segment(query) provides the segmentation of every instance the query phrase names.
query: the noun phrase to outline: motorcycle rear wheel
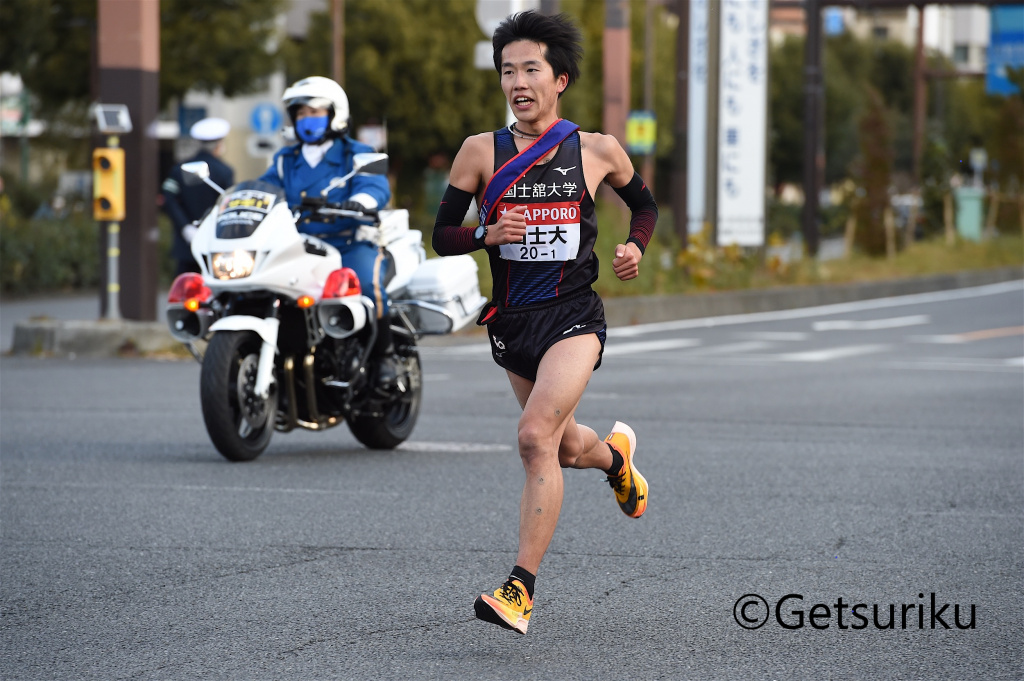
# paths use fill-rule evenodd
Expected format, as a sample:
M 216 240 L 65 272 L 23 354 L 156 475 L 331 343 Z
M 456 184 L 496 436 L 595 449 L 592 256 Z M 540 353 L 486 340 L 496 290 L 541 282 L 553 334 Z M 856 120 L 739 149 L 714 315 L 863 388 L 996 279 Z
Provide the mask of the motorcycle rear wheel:
M 393 449 L 403 442 L 411 435 L 418 417 L 422 393 L 422 371 L 418 355 L 414 347 L 407 359 L 408 369 L 405 377 L 407 390 L 394 400 L 388 403 L 382 416 L 361 415 L 350 418 L 348 422 L 350 430 L 359 442 L 371 449 Z
M 249 331 L 235 332 L 217 332 L 211 339 L 204 355 L 200 380 L 200 392 L 202 411 L 207 431 L 217 450 L 227 459 L 233 461 L 249 461 L 255 459 L 265 450 L 273 433 L 276 407 L 276 393 L 272 385 L 269 399 L 259 398 L 254 391 L 257 365 L 262 341 L 256 333 Z

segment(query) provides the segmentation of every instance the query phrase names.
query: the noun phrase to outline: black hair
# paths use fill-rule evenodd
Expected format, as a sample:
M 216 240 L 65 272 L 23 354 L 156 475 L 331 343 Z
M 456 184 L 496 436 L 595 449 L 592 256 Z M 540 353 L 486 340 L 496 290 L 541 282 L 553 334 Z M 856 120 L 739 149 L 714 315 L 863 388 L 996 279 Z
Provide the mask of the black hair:
M 501 61 L 503 48 L 510 43 L 525 40 L 543 44 L 545 48 L 544 57 L 552 67 L 555 78 L 565 73 L 568 78 L 566 89 L 578 79 L 580 74 L 580 62 L 583 55 L 582 34 L 568 15 L 563 13 L 553 16 L 543 15 L 531 10 L 511 15 L 501 22 L 492 37 L 494 67 L 501 74 Z

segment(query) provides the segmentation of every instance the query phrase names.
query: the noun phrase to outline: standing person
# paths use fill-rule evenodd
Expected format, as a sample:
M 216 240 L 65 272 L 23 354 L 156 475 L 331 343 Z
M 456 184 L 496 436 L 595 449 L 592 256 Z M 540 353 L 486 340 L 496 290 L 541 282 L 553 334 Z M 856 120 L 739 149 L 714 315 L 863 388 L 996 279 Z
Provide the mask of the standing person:
M 393 360 L 393 337 L 387 320 L 388 302 L 385 283 L 388 266 L 385 251 L 375 243 L 356 239 L 360 223 L 351 218 L 333 218 L 326 222 L 317 220 L 310 210 L 301 210 L 303 196 L 319 197 L 331 181 L 352 171 L 354 153 L 374 152 L 373 148 L 348 136 L 350 111 L 347 95 L 338 83 L 325 77 L 311 76 L 298 81 L 284 91 L 283 100 L 299 142 L 278 151 L 260 180 L 284 188 L 289 207 L 302 211 L 296 225 L 300 232 L 316 235 L 340 250 L 344 266 L 354 270 L 366 295 L 373 299 L 376 311 L 377 335 L 372 354 L 378 367 L 377 383 L 386 388 L 398 375 Z M 333 188 L 327 195 L 327 201 L 339 203 L 343 209 L 359 211 L 384 207 L 391 198 L 387 177 L 380 175 L 355 175 L 342 187 Z
M 181 163 L 173 167 L 161 188 L 164 209 L 172 221 L 173 229 L 172 257 L 177 261 L 175 276 L 188 272 L 200 272 L 199 268 L 190 250 L 190 243 L 196 230 L 192 222 L 200 220 L 218 199 L 218 193 L 204 183 L 188 185 L 182 181 Z M 230 124 L 222 118 L 209 117 L 196 122 L 190 129 L 190 136 L 201 144 L 201 148 L 195 155 L 183 162 L 204 161 L 209 165 L 211 180 L 224 189 L 234 184 L 234 170 L 222 160 L 225 149 L 225 139 L 230 130 Z
M 493 277 L 493 300 L 482 312 L 479 323 L 487 325 L 494 361 L 506 371 L 522 411 L 518 426 L 518 449 L 526 474 L 520 509 L 518 554 L 509 578 L 492 594 L 482 594 L 473 605 L 478 618 L 525 634 L 532 614 L 535 576 L 555 530 L 563 496 L 562 468 L 594 468 L 605 471 L 621 510 L 634 519 L 645 513 L 649 486 L 635 466 L 636 437 L 629 426 L 617 421 L 603 443 L 595 431 L 576 422 L 574 414 L 593 371 L 600 365 L 606 331 L 602 301 L 591 286 L 598 276 L 598 257 L 593 251 L 597 230 L 593 196 L 601 182 L 610 184 L 633 212 L 627 242 L 616 246 L 611 268 L 621 281 L 634 278 L 659 214 L 654 199 L 614 136 L 578 132 L 578 126 L 557 117 L 557 100 L 578 77 L 582 53 L 580 32 L 565 15 L 549 17 L 529 11 L 512 15 L 500 24 L 493 36 L 493 57 L 504 95 L 517 120 L 506 128 L 467 138 L 455 159 L 433 231 L 433 246 L 440 255 L 460 254 L 486 248 Z M 475 195 L 481 208 L 479 227 L 461 227 L 461 221 Z

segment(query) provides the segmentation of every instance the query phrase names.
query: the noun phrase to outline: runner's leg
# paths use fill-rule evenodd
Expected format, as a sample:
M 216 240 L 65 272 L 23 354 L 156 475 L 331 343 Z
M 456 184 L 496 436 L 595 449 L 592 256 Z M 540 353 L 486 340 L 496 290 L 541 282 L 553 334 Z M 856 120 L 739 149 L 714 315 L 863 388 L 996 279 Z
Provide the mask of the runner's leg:
M 600 350 L 600 342 L 594 334 L 566 338 L 552 346 L 541 359 L 535 383 L 509 372 L 510 381 L 523 409 L 518 432 L 519 449 L 526 475 L 521 503 L 519 547 L 516 564 L 535 574 L 553 535 L 562 502 L 563 484 L 559 453 L 566 427 L 575 423 L 572 417 L 591 375 Z M 574 437 L 585 445 L 588 438 L 577 433 Z

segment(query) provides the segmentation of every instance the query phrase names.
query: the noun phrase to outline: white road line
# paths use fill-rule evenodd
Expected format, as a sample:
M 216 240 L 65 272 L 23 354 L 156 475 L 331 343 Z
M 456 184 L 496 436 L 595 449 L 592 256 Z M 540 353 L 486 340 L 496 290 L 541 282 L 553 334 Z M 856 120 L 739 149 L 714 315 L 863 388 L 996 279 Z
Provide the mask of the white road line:
M 962 336 L 956 335 L 927 335 L 923 336 L 911 336 L 906 338 L 907 342 L 913 342 L 937 344 L 960 344 L 968 342 Z
M 1019 357 L 1015 358 L 1011 358 L 1004 360 L 1004 364 L 1011 366 L 1020 366 L 1024 367 L 1024 357 Z
M 684 356 L 699 356 L 720 355 L 749 352 L 759 350 L 763 350 L 771 346 L 771 343 L 760 341 L 746 341 L 740 342 L 701 347 L 679 353 Z
M 909 316 L 882 319 L 866 320 L 826 320 L 813 322 L 812 327 L 814 331 L 839 330 L 871 330 L 895 328 L 925 324 L 930 323 L 930 315 L 913 315 Z
M 612 328 L 607 335 L 614 337 L 633 337 L 651 333 L 769 321 L 777 321 L 847 313 L 868 310 L 961 299 L 966 299 L 1011 292 L 1020 292 L 1024 286 L 1024 281 L 1020 280 L 976 287 L 844 303 L 806 308 L 671 321 Z
M 803 332 L 749 332 L 745 333 L 734 334 L 738 337 L 747 338 L 753 340 L 790 342 L 803 341 L 809 338 L 810 334 Z
M 398 446 L 399 450 L 418 452 L 470 453 L 489 452 L 508 451 L 512 449 L 511 445 L 478 443 L 450 442 L 407 441 Z
M 888 345 L 875 344 L 873 345 L 845 346 L 820 350 L 781 354 L 773 356 L 778 360 L 796 362 L 820 362 L 880 352 L 888 348 Z
M 700 344 L 701 340 L 684 338 L 685 339 L 673 339 L 654 341 L 626 343 L 622 344 L 611 344 L 606 347 L 604 351 L 604 356 L 624 355 L 672 350 L 696 346 Z

